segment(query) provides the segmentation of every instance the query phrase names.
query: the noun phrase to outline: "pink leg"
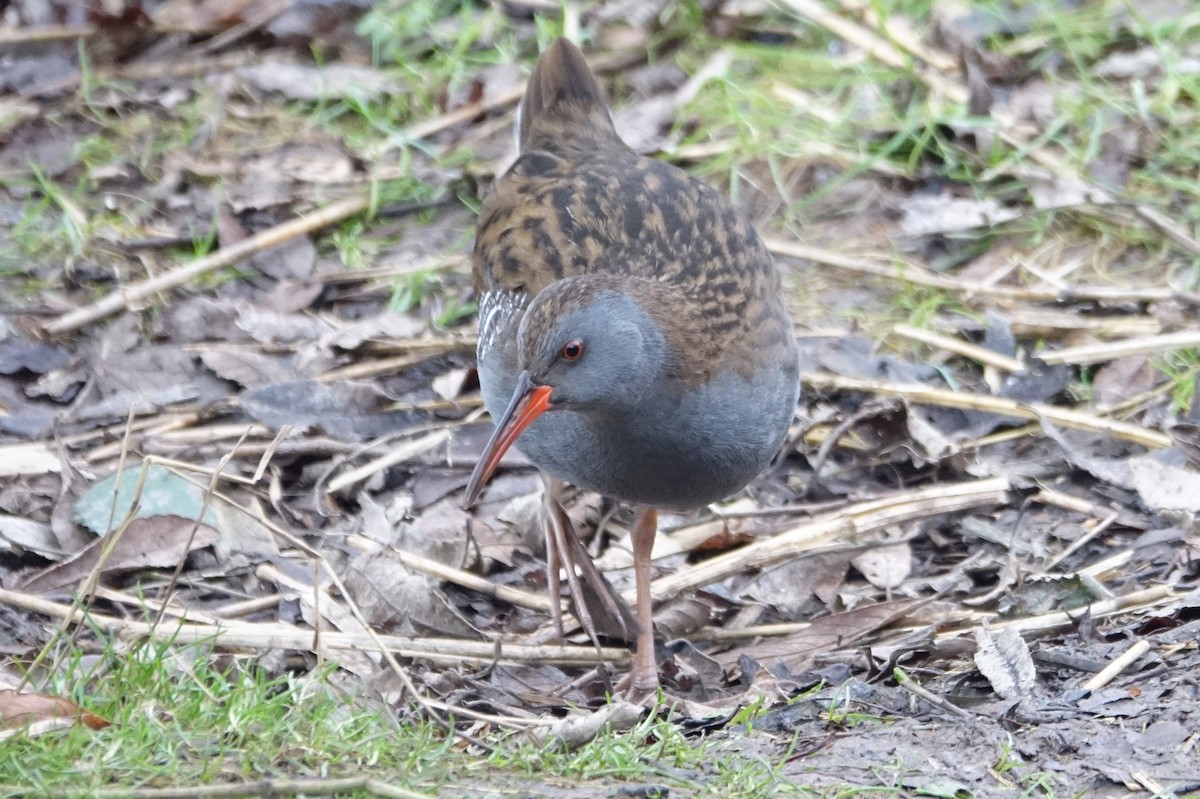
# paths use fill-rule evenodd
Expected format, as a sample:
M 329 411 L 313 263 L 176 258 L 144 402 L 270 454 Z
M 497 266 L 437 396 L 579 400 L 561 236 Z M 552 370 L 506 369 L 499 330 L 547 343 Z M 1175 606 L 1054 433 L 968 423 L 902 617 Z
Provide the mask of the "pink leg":
M 653 508 L 646 508 L 635 523 L 632 533 L 636 594 L 636 611 L 639 627 L 636 651 L 631 686 L 631 692 L 634 698 L 646 697 L 656 692 L 659 686 L 653 624 L 653 609 L 650 590 L 652 549 L 657 530 L 657 511 Z
M 561 607 L 561 579 L 560 575 L 561 563 L 558 530 L 560 507 L 559 501 L 563 488 L 562 481 L 543 473 L 544 494 L 543 519 L 547 564 L 547 575 L 548 589 L 551 606 L 551 617 L 557 638 L 561 640 L 564 636 L 564 631 Z

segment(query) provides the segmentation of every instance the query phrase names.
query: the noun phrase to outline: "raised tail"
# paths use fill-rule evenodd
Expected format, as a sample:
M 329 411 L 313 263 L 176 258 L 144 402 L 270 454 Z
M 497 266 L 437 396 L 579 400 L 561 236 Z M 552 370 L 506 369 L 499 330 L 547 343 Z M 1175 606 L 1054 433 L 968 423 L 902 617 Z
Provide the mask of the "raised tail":
M 520 153 L 536 150 L 559 151 L 574 146 L 588 147 L 620 140 L 615 131 L 604 93 L 579 49 L 567 39 L 559 38 L 552 42 L 541 55 L 529 80 L 518 114 L 517 139 Z

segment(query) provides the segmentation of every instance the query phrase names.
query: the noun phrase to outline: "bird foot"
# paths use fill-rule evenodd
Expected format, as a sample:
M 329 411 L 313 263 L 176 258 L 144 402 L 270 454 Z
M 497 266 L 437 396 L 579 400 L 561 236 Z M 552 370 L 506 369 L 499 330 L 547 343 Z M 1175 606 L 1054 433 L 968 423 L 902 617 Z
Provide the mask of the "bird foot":
M 617 694 L 625 701 L 646 706 L 652 706 L 657 705 L 661 687 L 658 678 L 657 667 L 653 671 L 643 672 L 637 668 L 620 679 L 615 687 Z

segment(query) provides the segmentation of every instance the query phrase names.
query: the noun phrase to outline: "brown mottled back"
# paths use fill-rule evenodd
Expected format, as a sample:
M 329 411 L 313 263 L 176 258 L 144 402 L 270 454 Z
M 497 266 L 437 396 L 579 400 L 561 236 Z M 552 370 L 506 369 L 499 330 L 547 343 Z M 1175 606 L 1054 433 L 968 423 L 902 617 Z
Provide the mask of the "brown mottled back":
M 758 349 L 791 346 L 790 327 L 776 271 L 754 229 L 740 221 L 724 196 L 673 166 L 636 155 L 616 134 L 601 90 L 577 47 L 560 38 L 543 53 L 530 79 L 520 113 L 520 157 L 482 205 L 474 254 L 474 270 L 479 291 L 536 294 L 563 277 L 591 274 L 626 275 L 628 290 L 662 328 L 688 379 L 703 379 L 717 371 L 751 369 Z

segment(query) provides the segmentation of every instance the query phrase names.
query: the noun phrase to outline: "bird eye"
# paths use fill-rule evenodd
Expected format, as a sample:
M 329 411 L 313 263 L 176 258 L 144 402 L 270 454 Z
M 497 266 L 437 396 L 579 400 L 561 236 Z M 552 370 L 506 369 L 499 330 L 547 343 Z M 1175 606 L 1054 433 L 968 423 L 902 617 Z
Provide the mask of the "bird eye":
M 584 352 L 584 345 L 582 341 L 578 339 L 571 339 L 562 347 L 561 354 L 562 358 L 567 361 L 576 361 L 580 359 Z

